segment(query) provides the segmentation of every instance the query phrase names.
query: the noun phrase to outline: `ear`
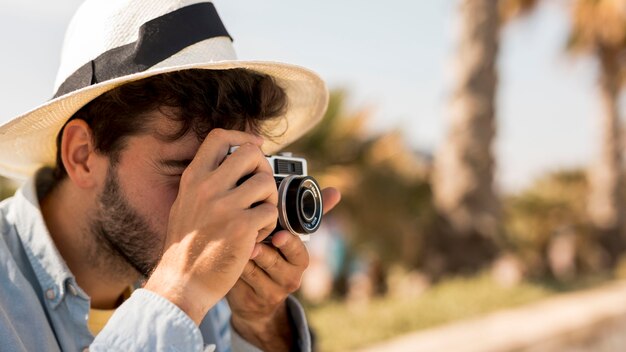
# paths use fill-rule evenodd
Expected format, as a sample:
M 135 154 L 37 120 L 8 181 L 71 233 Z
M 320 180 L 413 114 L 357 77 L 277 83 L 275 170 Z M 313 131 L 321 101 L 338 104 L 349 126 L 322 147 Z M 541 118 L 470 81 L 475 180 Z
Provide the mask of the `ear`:
M 67 123 L 63 131 L 61 147 L 61 158 L 69 177 L 75 185 L 81 188 L 92 188 L 97 186 L 101 177 L 102 163 L 106 163 L 105 158 L 95 152 L 95 147 L 93 143 L 93 133 L 91 129 L 85 121 L 80 119 L 76 119 Z

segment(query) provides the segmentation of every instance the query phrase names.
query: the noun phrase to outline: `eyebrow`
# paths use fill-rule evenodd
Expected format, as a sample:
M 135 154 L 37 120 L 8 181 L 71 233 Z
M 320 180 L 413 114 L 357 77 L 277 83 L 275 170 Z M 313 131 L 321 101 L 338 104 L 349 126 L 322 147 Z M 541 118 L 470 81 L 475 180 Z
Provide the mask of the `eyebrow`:
M 163 167 L 173 169 L 171 168 L 178 169 L 184 169 L 191 163 L 192 159 L 161 159 L 163 160 L 159 160 L 159 164 Z

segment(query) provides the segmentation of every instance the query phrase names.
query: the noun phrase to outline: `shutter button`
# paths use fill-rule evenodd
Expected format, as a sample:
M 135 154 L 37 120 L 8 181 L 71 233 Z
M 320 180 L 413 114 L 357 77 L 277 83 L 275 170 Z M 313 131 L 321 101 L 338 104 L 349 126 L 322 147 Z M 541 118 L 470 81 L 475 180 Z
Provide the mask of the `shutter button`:
M 56 298 L 56 294 L 53 288 L 46 290 L 46 297 L 50 300 L 54 300 Z

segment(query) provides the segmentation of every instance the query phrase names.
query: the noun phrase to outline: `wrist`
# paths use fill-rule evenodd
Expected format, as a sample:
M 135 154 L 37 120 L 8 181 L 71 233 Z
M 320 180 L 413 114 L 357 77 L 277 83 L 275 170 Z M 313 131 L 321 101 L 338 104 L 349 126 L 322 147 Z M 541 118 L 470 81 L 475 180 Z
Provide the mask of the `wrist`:
M 233 328 L 239 335 L 250 343 L 264 350 L 281 351 L 287 351 L 291 350 L 294 342 L 294 333 L 291 321 L 287 311 L 286 303 L 283 304 L 271 315 L 261 317 L 257 316 L 253 317 L 243 317 L 234 313 L 231 318 L 231 324 Z
M 147 281 L 143 288 L 151 291 L 165 298 L 177 306 L 184 312 L 199 326 L 201 322 L 211 307 L 219 301 L 220 297 L 214 297 L 204 289 L 195 286 L 192 280 L 188 280 L 174 275 L 168 275 L 157 268 Z

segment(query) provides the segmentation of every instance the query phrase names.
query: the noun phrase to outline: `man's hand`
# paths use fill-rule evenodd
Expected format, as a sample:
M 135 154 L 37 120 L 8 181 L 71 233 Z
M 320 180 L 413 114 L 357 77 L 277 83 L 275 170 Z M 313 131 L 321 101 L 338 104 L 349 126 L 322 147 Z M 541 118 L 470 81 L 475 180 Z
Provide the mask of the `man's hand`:
M 244 132 L 215 129 L 209 133 L 190 164 L 185 170 L 181 178 L 178 195 L 171 209 L 163 256 L 144 288 L 153 291 L 173 302 L 199 324 L 210 308 L 226 295 L 239 278 L 253 251 L 255 244 L 274 229 L 277 216 L 277 191 L 271 168 L 260 148 L 263 142 L 262 138 Z M 230 146 L 241 146 L 225 159 Z M 250 175 L 241 185 L 237 186 L 238 180 Z
M 227 296 L 232 313 L 232 324 L 238 334 L 261 349 L 271 351 L 289 351 L 293 344 L 293 333 L 287 312 L 285 301 L 288 295 L 299 289 L 302 276 L 309 263 L 308 251 L 301 240 L 287 231 L 281 231 L 273 235 L 272 242 L 275 248 L 259 243 L 255 247 L 250 260 L 246 265 L 240 278 Z M 324 214 L 329 211 L 340 201 L 340 194 L 335 188 L 327 188 L 322 191 L 324 210 Z

